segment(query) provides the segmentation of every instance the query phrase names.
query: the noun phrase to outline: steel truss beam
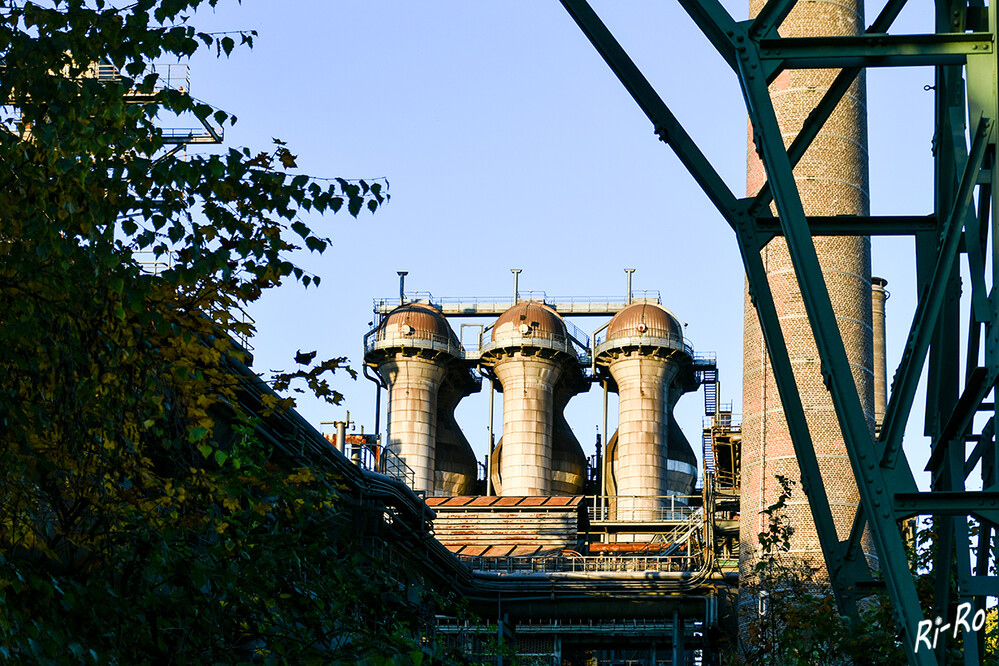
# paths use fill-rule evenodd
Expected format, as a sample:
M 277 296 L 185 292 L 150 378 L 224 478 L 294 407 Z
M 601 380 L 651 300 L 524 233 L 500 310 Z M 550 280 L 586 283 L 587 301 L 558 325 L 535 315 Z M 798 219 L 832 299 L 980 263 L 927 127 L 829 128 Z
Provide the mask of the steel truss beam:
M 999 292 L 986 289 L 987 280 L 999 285 L 996 161 L 996 4 L 965 0 L 937 0 L 936 34 L 896 36 L 886 34 L 906 0 L 889 0 L 863 36 L 781 40 L 776 31 L 797 0 L 770 0 L 755 20 L 736 22 L 717 0 L 677 0 L 738 76 L 768 181 L 754 198 L 737 198 L 585 0 L 560 1 L 734 231 L 744 261 L 751 299 L 757 310 L 834 593 L 843 613 L 856 614 L 858 593 L 872 582 L 859 546 L 866 524 L 877 547 L 883 576 L 910 664 L 936 664 L 947 645 L 942 634 L 936 654 L 913 644 L 924 613 L 952 617 L 957 604 L 966 600 L 978 609 L 999 592 L 999 578 L 994 575 L 999 519 L 999 460 L 994 435 L 996 404 L 983 402 L 993 391 L 999 372 Z M 863 66 L 933 65 L 937 69 L 935 139 L 936 191 L 932 216 L 806 218 L 792 171 Z M 911 235 L 915 236 L 919 299 L 879 439 L 871 439 L 815 250 L 814 235 Z M 862 500 L 849 540 L 839 542 L 759 249 L 777 234 L 785 238 L 822 363 L 822 371 L 836 411 Z M 783 69 L 797 68 L 843 67 L 790 146 L 785 149 L 767 86 Z M 912 515 L 932 515 L 937 528 L 936 609 L 924 609 L 917 595 L 898 521 Z M 928 369 L 926 432 L 931 442 L 931 492 L 918 492 L 901 440 L 924 367 Z M 967 255 L 971 289 L 963 389 L 960 377 L 959 255 Z M 965 664 L 980 663 L 984 635 L 963 638 Z M 970 517 L 978 524 L 977 551 L 972 559 Z M 978 466 L 982 484 L 971 493 L 967 479 Z M 991 416 L 975 435 L 975 414 L 987 411 Z M 770 201 L 775 204 L 779 217 L 770 217 Z M 970 146 L 965 137 L 966 122 L 971 126 Z M 969 456 L 965 442 L 976 442 Z

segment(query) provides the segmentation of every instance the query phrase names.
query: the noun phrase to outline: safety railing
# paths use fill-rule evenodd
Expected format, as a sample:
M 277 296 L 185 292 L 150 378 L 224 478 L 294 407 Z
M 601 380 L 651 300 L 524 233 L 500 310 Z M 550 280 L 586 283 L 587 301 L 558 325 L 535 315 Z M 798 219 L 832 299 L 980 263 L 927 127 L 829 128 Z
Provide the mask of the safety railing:
M 460 560 L 473 571 L 512 574 L 572 572 L 686 572 L 699 570 L 704 558 L 699 555 L 669 555 L 665 556 L 629 555 L 617 556 L 507 556 L 494 557 L 478 556 L 459 556 Z
M 583 305 L 606 304 L 614 304 L 627 305 L 626 297 L 622 295 L 614 295 L 612 296 L 558 296 L 547 298 L 547 302 L 564 306 Z M 632 291 L 632 302 L 660 302 L 660 292 L 657 290 Z
M 568 334 L 576 349 L 577 356 L 588 358 L 591 352 L 590 339 L 589 334 L 584 331 L 570 321 L 563 320 Z
M 596 335 L 594 341 L 594 350 L 597 354 L 614 347 L 636 345 L 642 346 L 653 345 L 682 351 L 692 358 L 694 357 L 694 349 L 689 340 L 667 329 L 653 326 L 649 326 L 646 330 L 637 335 L 632 334 L 628 335 L 623 334 L 617 335 L 608 339 L 607 334 L 609 328 L 605 328 Z
M 412 488 L 415 484 L 415 473 L 398 454 L 391 450 L 385 450 L 383 453 L 383 466 L 381 471 L 388 476 L 403 482 L 408 486 Z
M 368 353 L 380 348 L 401 347 L 433 350 L 445 352 L 457 358 L 464 358 L 465 354 L 463 347 L 454 337 L 415 330 L 408 334 L 404 334 L 397 330 L 388 330 L 380 327 L 371 330 L 364 338 L 364 351 Z
M 532 346 L 551 349 L 556 349 L 576 356 L 581 364 L 589 364 L 591 352 L 589 345 L 589 336 L 581 329 L 570 322 L 565 322 L 568 335 L 541 331 L 532 331 L 527 337 L 517 333 L 508 335 L 497 340 L 492 340 L 493 329 L 492 325 L 483 328 L 479 335 L 479 344 L 477 348 L 468 350 L 468 356 L 474 358 L 479 356 L 488 351 L 513 345 L 522 346 Z
M 713 367 L 717 365 L 717 352 L 695 352 L 692 356 L 695 366 L 699 365 L 704 366 L 709 366 Z
M 414 291 L 404 294 L 406 302 L 418 301 L 427 302 L 450 314 L 484 312 L 500 312 L 509 308 L 514 304 L 512 297 L 467 296 L 435 297 L 429 292 Z M 624 296 L 569 296 L 549 297 L 545 291 L 537 290 L 519 291 L 519 302 L 530 301 L 542 302 L 559 310 L 567 310 L 570 314 L 610 308 L 618 311 L 628 303 Z M 632 302 L 661 302 L 659 290 L 633 291 Z M 374 311 L 385 312 L 399 306 L 403 302 L 398 298 L 374 298 Z
M 160 275 L 165 271 L 172 268 L 174 262 L 173 257 L 173 253 L 169 252 L 164 254 L 155 252 L 151 250 L 133 250 L 132 255 L 141 270 L 145 273 L 156 276 Z
M 631 522 L 640 523 L 652 521 L 665 522 L 684 522 L 701 510 L 700 503 L 702 499 L 700 495 L 669 495 L 657 496 L 615 495 L 601 496 L 587 496 L 588 513 L 591 522 Z
M 483 335 L 483 342 L 478 350 L 480 355 L 493 349 L 514 346 L 524 346 L 558 350 L 569 354 L 578 355 L 576 346 L 568 336 L 541 331 L 532 331 L 529 335 L 523 336 L 518 333 L 504 336 L 496 340 L 485 341 L 485 335 Z
M 147 76 L 153 74 L 158 75 L 153 90 L 154 92 L 166 89 L 172 89 L 184 92 L 190 92 L 190 67 L 185 64 L 173 64 L 151 63 L 144 72 L 132 79 L 136 81 L 141 81 Z M 116 66 L 106 63 L 92 65 L 88 74 L 92 77 L 102 81 L 117 81 L 122 79 L 121 73 Z
M 405 297 L 405 303 L 418 302 L 428 303 L 439 310 L 441 306 L 441 299 L 435 299 L 431 292 L 406 292 Z M 385 312 L 400 306 L 404 302 L 397 298 L 375 298 L 373 301 L 373 307 L 375 312 Z
M 403 482 L 411 488 L 415 483 L 415 473 L 397 453 L 380 445 L 364 443 L 354 443 L 346 442 L 344 454 L 357 466 L 366 470 L 380 473 Z
M 702 418 L 702 427 L 705 429 L 716 427 L 738 430 L 741 426 L 741 413 L 732 413 L 732 402 L 722 403 L 719 407 L 719 413 L 713 416 L 707 416 Z

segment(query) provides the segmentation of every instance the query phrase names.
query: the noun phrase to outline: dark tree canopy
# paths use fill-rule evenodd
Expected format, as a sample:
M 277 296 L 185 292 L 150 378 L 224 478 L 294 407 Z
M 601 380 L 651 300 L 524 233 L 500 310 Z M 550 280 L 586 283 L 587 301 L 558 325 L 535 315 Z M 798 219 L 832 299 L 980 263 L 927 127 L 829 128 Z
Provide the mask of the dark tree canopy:
M 281 466 L 258 438 L 252 418 L 239 408 L 233 367 L 247 361 L 244 349 L 232 341 L 254 333 L 238 313 L 280 281 L 320 282 L 294 264 L 295 249 L 322 252 L 330 241 L 298 218 L 301 211 L 374 211 L 387 200 L 384 183 L 314 178 L 295 172 L 295 155 L 279 141 L 265 152 L 233 147 L 213 155 L 181 152 L 159 123 L 171 116 L 195 117 L 217 134 L 234 118 L 163 82 L 151 63 L 183 59 L 203 47 L 227 55 L 240 45 L 252 46 L 253 33 L 201 34 L 185 18 L 217 0 L 139 0 L 120 9 L 100 0 L 56 0 L 47 3 L 7 2 L 0 10 L 0 231 L 0 660 L 22 663 L 324 663 L 423 659 L 413 619 L 387 603 L 394 585 L 373 556 L 359 559 L 362 545 L 339 479 L 318 470 Z M 330 401 L 340 400 L 325 376 L 343 364 L 334 358 L 280 378 L 282 387 L 299 378 Z M 271 394 L 263 412 L 284 409 L 288 402 Z M 152 272 L 139 260 L 160 262 L 163 268 Z

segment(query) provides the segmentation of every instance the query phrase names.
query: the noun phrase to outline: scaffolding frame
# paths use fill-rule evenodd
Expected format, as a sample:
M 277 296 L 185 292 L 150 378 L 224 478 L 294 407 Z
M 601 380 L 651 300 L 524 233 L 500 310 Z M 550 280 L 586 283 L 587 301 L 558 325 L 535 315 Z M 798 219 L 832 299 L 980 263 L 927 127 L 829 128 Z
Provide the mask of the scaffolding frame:
M 755 19 L 737 22 L 717 0 L 677 0 L 738 77 L 768 181 L 755 197 L 736 198 L 668 107 L 585 0 L 559 0 L 655 126 L 656 135 L 670 146 L 734 232 L 745 265 L 750 296 L 758 314 L 835 596 L 842 613 L 857 616 L 859 599 L 883 584 L 891 600 L 909 663 L 928 666 L 943 661 L 948 632 L 941 634 L 936 652 L 915 649 L 915 640 L 926 609 L 930 617 L 952 617 L 957 603 L 968 602 L 976 611 L 999 594 L 995 554 L 999 533 L 999 454 L 994 439 L 995 401 L 986 402 L 999 376 L 999 252 L 996 242 L 998 200 L 995 121 L 997 117 L 996 4 L 977 0 L 937 0 L 934 34 L 887 35 L 906 0 L 888 0 L 864 34 L 850 37 L 780 38 L 777 30 L 798 0 L 769 0 Z M 805 216 L 792 170 L 863 67 L 935 66 L 934 212 L 926 216 Z M 825 235 L 910 235 L 915 237 L 918 302 L 879 436 L 870 435 L 812 239 Z M 786 240 L 861 499 L 849 540 L 839 541 L 760 251 L 778 234 Z M 840 72 L 791 145 L 785 148 L 767 86 L 781 71 L 791 68 L 837 68 Z M 921 608 L 899 523 L 916 515 L 933 516 L 937 528 L 934 609 Z M 931 491 L 919 492 L 901 441 L 924 366 L 928 372 L 925 430 L 931 442 Z M 972 286 L 966 317 L 969 331 L 962 355 L 959 256 L 965 253 Z M 882 564 L 880 582 L 874 579 L 859 545 L 868 526 Z M 964 664 L 981 664 L 984 634 L 964 638 Z M 968 478 L 975 469 L 981 470 L 981 490 L 969 490 Z M 977 543 L 972 553 L 970 518 L 978 523 Z M 973 417 L 981 411 L 990 415 L 980 428 Z M 986 270 L 994 288 L 987 290 Z M 772 201 L 779 216 L 770 215 Z

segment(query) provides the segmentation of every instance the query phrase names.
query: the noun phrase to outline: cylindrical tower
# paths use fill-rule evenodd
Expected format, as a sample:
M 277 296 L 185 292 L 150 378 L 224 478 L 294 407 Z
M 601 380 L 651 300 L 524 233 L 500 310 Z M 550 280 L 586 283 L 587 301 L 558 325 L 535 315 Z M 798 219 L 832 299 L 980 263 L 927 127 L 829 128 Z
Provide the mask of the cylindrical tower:
M 775 502 L 780 489 L 775 474 L 799 480 L 800 473 L 756 313 L 747 295 L 745 309 L 741 516 L 741 571 L 747 581 L 752 575 L 759 548 L 758 535 L 764 528 L 762 510 Z M 859 498 L 832 401 L 821 377 L 820 360 L 784 239 L 774 239 L 761 251 L 835 523 L 841 540 L 848 537 Z M 793 172 L 807 215 L 867 215 L 869 208 L 865 83 L 861 73 Z M 858 390 L 872 430 L 874 425 L 872 351 L 870 244 L 867 237 L 815 237 L 815 245 Z M 785 143 L 789 145 L 838 72 L 834 70 L 784 70 L 769 88 Z M 784 37 L 858 34 L 863 28 L 863 5 L 857 0 L 832 3 L 797 3 L 779 29 Z M 798 485 L 785 510 L 795 529 L 790 552 L 821 571 L 825 566 L 807 499 Z M 748 194 L 755 195 L 765 180 L 764 169 L 756 153 L 750 129 L 747 184 Z M 751 0 L 751 15 L 756 15 L 766 1 Z
M 506 496 L 551 495 L 557 490 L 553 486 L 553 437 L 556 427 L 556 391 L 559 384 L 574 372 L 578 373 L 578 362 L 564 322 L 552 308 L 540 302 L 522 302 L 510 308 L 499 317 L 493 326 L 491 341 L 483 347 L 481 362 L 492 369 L 501 384 L 503 393 L 503 436 L 499 448 L 497 493 Z M 567 491 L 563 483 L 558 490 Z
M 608 448 L 610 485 L 616 498 L 614 505 L 617 516 L 634 520 L 655 520 L 658 516 L 665 495 L 688 493 L 696 474 L 696 468 L 688 462 L 694 456 L 683 436 L 671 441 L 673 406 L 689 382 L 687 376 L 691 374 L 692 352 L 684 342 L 681 324 L 659 304 L 643 302 L 629 305 L 615 315 L 608 326 L 606 340 L 595 349 L 597 364 L 609 370 L 619 396 L 619 424 L 616 436 Z
M 413 473 L 412 489 L 434 494 L 437 432 L 438 392 L 451 364 L 461 356 L 461 346 L 443 315 L 435 307 L 415 302 L 403 305 L 390 312 L 366 344 L 365 362 L 375 366 L 388 388 L 388 448 L 400 456 Z
M 886 302 L 890 294 L 886 288 L 888 283 L 886 279 L 878 277 L 872 277 L 872 307 L 873 341 L 874 397 L 874 410 L 876 427 L 879 431 L 883 422 L 887 406 L 886 336 L 885 332 L 886 318 Z

